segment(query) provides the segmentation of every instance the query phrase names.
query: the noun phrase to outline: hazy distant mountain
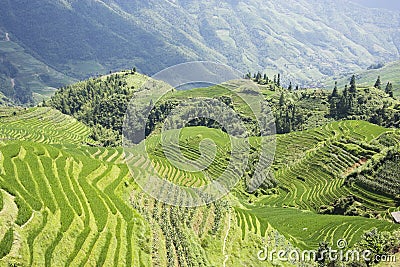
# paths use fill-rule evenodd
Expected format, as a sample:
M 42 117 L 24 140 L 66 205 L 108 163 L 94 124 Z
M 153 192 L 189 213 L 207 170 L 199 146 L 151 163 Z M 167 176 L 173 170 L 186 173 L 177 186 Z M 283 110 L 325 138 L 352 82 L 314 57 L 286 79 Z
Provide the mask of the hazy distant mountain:
M 352 1 L 368 7 L 377 8 L 385 8 L 391 10 L 399 10 L 400 12 L 400 2 L 397 0 L 352 0 Z
M 17 42 L 31 55 L 51 68 L 74 78 L 81 78 L 97 73 L 136 66 L 141 71 L 147 74 L 151 74 L 171 65 L 192 60 L 211 60 L 226 63 L 244 72 L 248 70 L 263 70 L 271 73 L 282 72 L 286 78 L 314 85 L 323 77 L 341 73 L 357 71 L 377 62 L 399 59 L 400 41 L 400 13 L 384 9 L 371 9 L 349 1 L 294 0 L 282 1 L 251 0 L 247 1 L 231 0 L 222 1 L 212 0 L 207 1 L 193 0 L 155 0 L 151 1 L 125 0 L 5 0 L 0 11 L 0 26 L 10 39 Z M 0 39 L 7 39 L 4 34 Z

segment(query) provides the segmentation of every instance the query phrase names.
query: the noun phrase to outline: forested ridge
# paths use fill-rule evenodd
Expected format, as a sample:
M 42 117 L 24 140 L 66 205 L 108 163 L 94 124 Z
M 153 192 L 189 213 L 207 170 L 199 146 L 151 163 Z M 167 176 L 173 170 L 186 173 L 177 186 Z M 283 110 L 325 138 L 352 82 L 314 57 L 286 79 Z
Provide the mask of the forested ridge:
M 332 91 L 320 89 L 304 89 L 291 83 L 286 87 L 281 86 L 281 74 L 270 78 L 265 74 L 259 72 L 253 74 L 249 73 L 245 77 L 258 85 L 275 117 L 276 129 L 279 134 L 286 133 L 314 128 L 333 121 L 350 119 L 355 120 L 363 120 L 386 127 L 399 127 L 400 119 L 400 101 L 394 97 L 392 84 L 388 81 L 380 81 L 380 77 L 372 86 L 358 86 L 354 74 L 348 84 L 342 89 L 335 85 Z M 93 137 L 106 145 L 119 145 L 124 117 L 129 102 L 136 91 L 140 90 L 146 78 L 132 70 L 128 70 L 120 73 L 94 78 L 61 88 L 49 101 L 43 103 L 59 110 L 65 114 L 71 115 L 94 129 Z M 233 109 L 240 110 L 241 102 L 235 102 L 226 89 L 216 86 L 206 89 L 193 89 L 186 92 L 177 91 L 165 98 L 157 104 L 151 114 L 147 134 L 150 134 L 167 115 L 169 110 L 178 105 L 186 98 L 199 94 L 206 98 L 211 94 L 213 98 L 223 101 Z M 193 123 L 193 126 L 212 126 L 213 122 L 201 120 Z M 254 124 L 248 114 L 240 112 L 250 128 Z

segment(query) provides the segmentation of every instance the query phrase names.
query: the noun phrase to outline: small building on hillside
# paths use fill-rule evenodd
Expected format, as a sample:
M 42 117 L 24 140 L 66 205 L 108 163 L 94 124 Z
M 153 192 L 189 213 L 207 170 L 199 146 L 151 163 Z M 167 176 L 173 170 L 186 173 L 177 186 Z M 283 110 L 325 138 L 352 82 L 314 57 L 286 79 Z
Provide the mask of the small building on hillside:
M 392 212 L 391 214 L 393 218 L 396 223 L 400 223 L 400 211 L 396 212 Z

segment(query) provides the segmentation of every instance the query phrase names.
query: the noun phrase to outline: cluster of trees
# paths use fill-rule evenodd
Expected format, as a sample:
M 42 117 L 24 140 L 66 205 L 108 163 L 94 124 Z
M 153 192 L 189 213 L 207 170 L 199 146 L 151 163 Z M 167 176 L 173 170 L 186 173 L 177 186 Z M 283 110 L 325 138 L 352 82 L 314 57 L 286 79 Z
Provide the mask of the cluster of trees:
M 394 96 L 393 88 L 393 84 L 391 82 L 387 82 L 386 86 L 384 91 L 385 91 L 386 94 L 393 98 Z M 382 89 L 382 84 L 380 76 L 379 75 L 374 85 L 375 88 L 378 89 Z
M 360 241 L 353 246 L 352 250 L 353 252 L 348 254 L 344 251 L 342 260 L 340 257 L 332 257 L 335 256 L 339 256 L 337 249 L 333 249 L 327 242 L 321 242 L 315 256 L 315 261 L 319 267 L 333 267 L 337 266 L 358 267 L 369 267 L 374 266 L 380 262 L 388 261 L 390 256 L 394 260 L 395 258 L 394 254 L 398 252 L 400 248 L 400 231 L 396 231 L 392 233 L 385 231 L 379 231 L 376 227 L 365 232 L 364 233 Z M 367 250 L 370 254 L 364 254 Z M 360 256 L 356 258 L 357 253 Z M 354 253 L 354 251 L 359 252 Z
M 265 73 L 261 73 L 259 70 L 257 73 L 253 73 L 249 72 L 245 75 L 245 79 L 249 79 L 255 82 L 260 85 L 268 85 L 268 84 L 273 86 L 273 85 L 277 87 L 281 87 L 282 83 L 281 82 L 281 74 L 279 73 L 276 75 L 274 75 L 273 79 L 270 79 Z M 290 91 L 294 90 L 292 89 L 299 90 L 299 86 L 297 84 L 295 88 L 292 83 L 293 82 L 290 82 L 287 88 Z
M 291 81 L 287 87 L 282 87 L 281 82 L 281 74 L 275 75 L 273 79 L 269 79 L 267 75 L 260 72 L 254 73 L 249 72 L 245 77 L 246 79 L 250 79 L 256 83 L 262 85 L 269 84 L 269 90 L 277 92 L 278 99 L 267 99 L 268 104 L 274 112 L 276 127 L 276 133 L 281 134 L 288 133 L 294 131 L 302 130 L 321 125 L 328 120 L 320 116 L 321 112 L 321 105 L 323 110 L 325 94 L 320 90 L 316 90 L 312 91 L 308 90 L 300 90 L 298 85 L 294 86 Z M 319 109 L 314 111 L 314 109 Z
M 335 200 L 334 202 L 329 205 L 324 205 L 320 207 L 319 212 L 319 213 L 324 214 L 336 215 L 357 216 L 365 216 L 369 217 L 372 216 L 360 202 L 358 202 L 354 196 L 350 195 L 350 196 L 343 197 Z
M 251 134 L 254 133 L 260 133 L 252 118 L 238 115 L 234 112 L 233 101 L 229 96 L 216 97 L 216 100 L 225 103 L 228 107 L 232 109 L 232 112 L 226 112 L 226 109 L 220 106 L 212 99 L 203 99 L 197 102 L 187 102 L 180 99 L 164 99 L 154 105 L 150 102 L 148 106 L 136 106 L 128 108 L 127 115 L 126 126 L 132 131 L 124 133 L 124 136 L 133 143 L 138 143 L 142 141 L 142 138 L 147 136 L 160 128 L 161 125 L 168 116 L 167 128 L 172 129 L 184 127 L 203 126 L 210 128 L 220 129 L 226 132 L 227 130 L 220 123 L 225 122 L 229 123 L 230 129 L 230 133 L 236 136 L 245 136 L 246 132 Z M 143 123 L 146 123 L 145 136 L 139 136 L 135 134 L 143 127 Z M 169 116 L 178 104 L 179 106 L 179 116 Z M 201 114 L 203 115 L 186 122 L 187 118 L 195 117 L 196 114 Z M 241 128 L 243 120 L 245 123 L 245 128 Z M 143 117 L 147 114 L 149 114 L 147 118 Z
M 153 222 L 158 225 L 161 229 L 162 234 L 165 240 L 165 246 L 167 261 L 167 266 L 175 266 L 176 261 L 182 266 L 192 265 L 199 266 L 206 266 L 210 265 L 207 259 L 204 255 L 203 249 L 194 243 L 194 237 L 189 235 L 192 232 L 193 222 L 199 214 L 203 213 L 201 222 L 199 226 L 198 233 L 199 237 L 206 235 L 219 235 L 222 228 L 222 223 L 225 216 L 229 209 L 229 205 L 226 201 L 220 200 L 210 204 L 205 207 L 189 208 L 191 207 L 169 206 L 156 200 L 152 203 L 148 203 L 149 201 L 146 196 L 143 203 L 139 203 L 137 199 L 132 199 L 132 206 L 139 211 L 148 221 Z M 151 248 L 154 262 L 161 264 L 156 254 L 160 243 L 156 242 Z M 148 234 L 153 236 L 154 241 L 159 241 L 157 230 Z M 212 221 L 208 220 L 209 217 L 208 212 L 213 212 Z M 205 241 L 200 245 L 204 248 L 208 245 Z M 148 206 L 152 206 L 149 210 Z
M 369 259 L 364 260 L 364 266 L 368 267 L 379 263 L 383 258 L 388 256 L 393 255 L 399 251 L 400 247 L 400 231 L 396 231 L 392 233 L 385 231 L 380 231 L 376 228 L 366 231 L 362 237 L 361 241 L 355 246 L 358 251 L 370 251 L 371 253 Z
M 329 98 L 330 109 L 329 116 L 337 120 L 340 119 L 359 119 L 366 120 L 372 123 L 388 127 L 399 127 L 400 113 L 399 105 L 392 107 L 394 100 L 386 100 L 378 99 L 382 102 L 378 105 L 376 99 L 380 96 L 371 94 L 370 89 L 366 89 L 363 94 L 360 90 L 357 89 L 355 74 L 350 79 L 350 86 L 346 85 L 342 93 L 339 93 L 336 82 L 332 93 Z M 388 82 L 384 91 L 388 97 L 393 98 L 393 87 L 392 83 Z M 381 90 L 381 81 L 379 76 L 374 86 L 377 90 Z
M 280 85 L 281 87 L 281 76 L 280 74 L 274 75 L 273 79 L 268 79 L 270 78 L 266 75 L 268 74 L 263 74 L 260 72 L 255 73 L 253 74 L 250 72 L 245 75 L 246 80 L 247 79 L 248 79 L 252 80 L 258 84 L 263 85 L 269 84 L 273 84 L 279 87 Z
M 110 75 L 105 78 L 93 79 L 73 85 L 64 87 L 57 91 L 55 95 L 47 102 L 43 102 L 43 105 L 49 105 L 59 110 L 65 114 L 71 115 L 89 126 L 93 128 L 92 138 L 96 141 L 105 146 L 116 145 L 120 144 L 124 116 L 130 99 L 133 93 L 134 87 L 128 87 L 125 77 L 129 72 L 123 74 L 116 74 Z
M 344 118 L 351 114 L 354 110 L 356 105 L 357 91 L 355 77 L 355 75 L 352 75 L 350 83 L 350 88 L 346 85 L 344 89 L 342 94 L 340 96 L 337 86 L 337 82 L 335 82 L 335 86 L 329 100 L 330 106 L 330 114 L 333 118 L 338 119 Z
M 278 134 L 288 133 L 292 131 L 296 130 L 300 128 L 304 122 L 304 117 L 302 112 L 298 111 L 295 103 L 286 103 L 285 96 L 285 92 L 282 92 L 279 101 L 279 107 L 276 112 L 275 116 L 276 130 Z

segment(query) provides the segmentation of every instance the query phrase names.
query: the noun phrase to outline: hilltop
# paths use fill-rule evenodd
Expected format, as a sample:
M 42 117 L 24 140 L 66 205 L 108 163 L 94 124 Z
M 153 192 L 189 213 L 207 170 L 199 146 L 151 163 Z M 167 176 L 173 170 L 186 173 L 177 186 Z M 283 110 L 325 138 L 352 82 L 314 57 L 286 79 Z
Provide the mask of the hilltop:
M 388 82 L 390 82 L 393 84 L 394 94 L 396 96 L 400 96 L 400 79 L 399 75 L 400 71 L 400 61 L 391 62 L 386 64 L 377 64 L 370 66 L 370 69 L 363 71 L 359 71 L 355 73 L 357 78 L 357 82 L 361 85 L 366 87 L 370 87 L 374 85 L 379 75 L 382 84 L 381 86 L 383 90 Z M 342 87 L 349 81 L 348 77 L 339 76 L 336 78 L 330 78 L 324 85 L 333 88 L 334 81 L 332 80 L 337 80 L 339 86 Z
M 276 125 L 277 133 L 286 133 L 314 128 L 336 120 L 350 119 L 357 120 L 363 120 L 387 127 L 399 127 L 400 119 L 400 101 L 381 90 L 370 86 L 359 86 L 356 79 L 355 91 L 350 93 L 343 88 L 337 88 L 336 96 L 332 97 L 333 91 L 317 89 L 302 89 L 293 84 L 290 88 L 283 88 L 275 75 L 275 79 L 259 74 L 248 75 L 259 89 L 274 114 Z M 113 143 L 118 145 L 122 131 L 123 118 L 130 100 L 139 90 L 143 90 L 142 86 L 149 78 L 132 70 L 121 72 L 91 79 L 61 88 L 49 101 L 44 102 L 44 104 L 55 108 L 66 114 L 71 115 L 94 129 L 98 133 L 97 138 L 108 145 Z M 243 102 L 235 94 L 251 94 L 251 92 L 239 92 L 240 89 L 228 84 L 224 84 L 205 88 L 198 88 L 180 91 L 174 90 L 160 101 L 155 108 L 150 125 L 151 131 L 155 130 L 165 117 L 163 110 L 176 106 L 188 99 L 196 97 L 206 97 L 221 100 L 227 103 L 247 121 L 248 128 L 254 125 L 250 114 Z M 197 126 L 206 126 L 206 121 Z

